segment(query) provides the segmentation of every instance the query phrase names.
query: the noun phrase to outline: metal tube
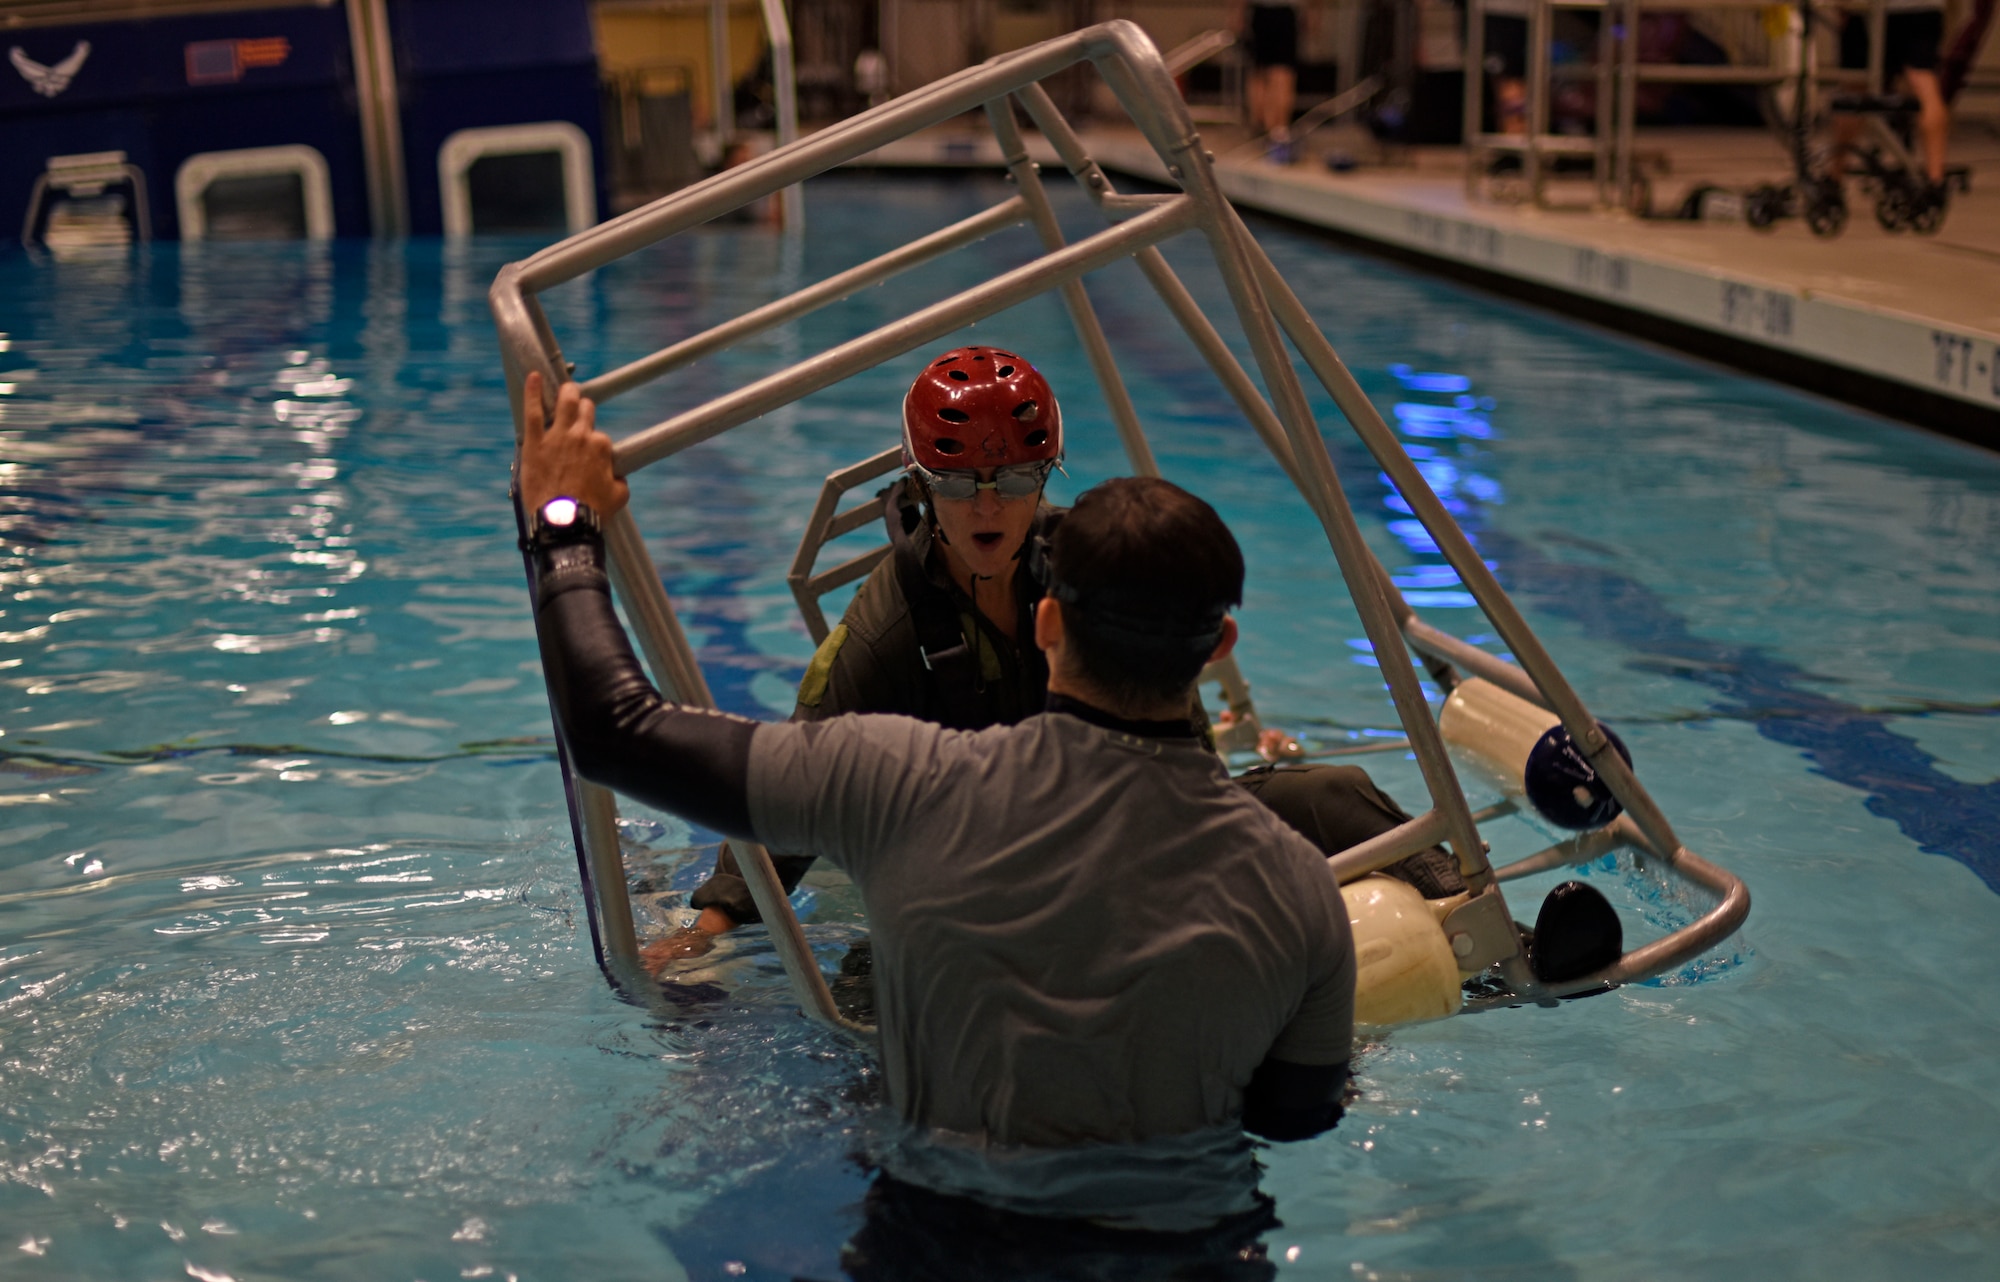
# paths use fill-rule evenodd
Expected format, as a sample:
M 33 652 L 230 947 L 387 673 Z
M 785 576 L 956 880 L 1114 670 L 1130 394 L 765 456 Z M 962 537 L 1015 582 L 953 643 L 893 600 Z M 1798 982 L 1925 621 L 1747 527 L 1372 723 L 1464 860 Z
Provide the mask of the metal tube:
M 875 1030 L 842 1017 L 823 977 L 765 846 L 760 843 L 731 840 L 740 870 L 792 987 L 809 1016 L 826 1025 L 867 1035 Z
M 1053 287 L 1187 229 L 1195 221 L 1196 211 L 1184 201 L 1140 216 L 904 318 L 624 439 L 617 444 L 617 467 L 622 476 L 879 363 L 1018 304 Z
M 1614 824 L 1626 844 L 1646 849 L 1662 859 L 1674 874 L 1719 896 L 1717 905 L 1688 926 L 1624 954 L 1619 961 L 1597 974 L 1547 988 L 1554 995 L 1608 983 L 1628 983 L 1654 976 L 1694 958 L 1729 937 L 1741 924 L 1749 912 L 1750 895 L 1746 885 L 1739 879 L 1682 848 L 1663 856 L 1627 816 L 1621 816 Z
M 627 507 L 606 522 L 606 540 L 613 585 L 630 616 L 661 693 L 672 702 L 714 708 L 714 700 Z M 857 1027 L 840 1016 L 766 850 L 755 842 L 731 841 L 738 854 L 739 868 L 795 991 L 811 1016 L 836 1027 Z M 605 914 L 610 929 L 631 940 L 634 935 L 629 901 L 625 894 L 621 860 L 616 903 L 605 896 Z M 615 804 L 605 790 L 586 785 L 604 796 L 609 819 L 597 818 L 598 829 L 608 831 L 611 851 L 616 852 Z M 594 867 L 601 886 L 603 857 L 594 854 Z M 586 806 L 587 826 L 594 812 Z M 599 835 L 594 842 L 601 848 L 605 839 Z M 629 955 L 636 960 L 635 941 Z
M 1062 286 L 1063 297 L 1135 475 L 1157 477 L 1161 473 L 1082 281 L 1073 279 Z M 1053 252 L 1063 248 L 1066 242 L 1039 178 L 1038 166 L 1029 157 L 1009 99 L 1004 97 L 987 102 L 985 109 L 1009 172 L 1028 206 L 1031 221 L 1046 250 Z
M 1472 645 L 1437 629 L 1412 614 L 1402 625 L 1405 638 L 1418 651 L 1456 664 L 1476 676 L 1492 682 L 1515 695 L 1539 706 L 1548 707 L 1547 700 L 1524 670 Z
M 729 0 L 711 0 L 709 20 L 712 124 L 719 145 L 725 149 L 735 129 L 733 105 L 733 79 L 730 63 L 728 24 Z
M 830 474 L 823 485 L 788 573 L 787 580 L 815 646 L 823 643 L 829 632 L 824 616 L 818 605 L 818 593 L 811 587 L 811 574 L 819 553 L 828 541 L 861 525 L 844 525 L 845 518 L 834 516 L 841 498 L 851 488 L 896 468 L 902 462 L 902 447 L 897 445 L 861 462 Z M 847 515 L 865 512 L 869 505 L 864 502 Z
M 1466 151 L 1464 170 L 1466 196 L 1470 199 L 1478 195 L 1486 161 L 1483 141 L 1485 82 L 1483 75 L 1485 0 L 1468 0 L 1467 9 L 1463 79 L 1462 141 Z
M 1282 424 L 1232 352 L 1157 248 L 1150 248 L 1135 256 L 1136 262 L 1255 431 L 1296 487 L 1305 489 L 1299 468 Z
M 1551 78 L 1550 73 L 1550 11 L 1548 0 L 1528 0 L 1529 14 L 1527 84 L 1528 106 L 1528 133 L 1523 159 L 1524 174 L 1531 199 L 1538 207 L 1544 204 L 1544 177 L 1542 165 L 1543 140 L 1549 135 Z
M 1038 83 L 1021 88 L 1015 96 L 1043 136 L 1055 150 L 1067 169 L 1078 181 L 1089 196 L 1101 204 L 1103 197 L 1111 192 L 1110 180 L 1087 153 L 1081 141 L 1043 86 Z
M 775 99 L 777 140 L 781 148 L 794 143 L 798 135 L 798 117 L 796 95 L 796 79 L 792 35 L 782 0 L 761 0 L 764 21 L 771 48 Z M 780 193 L 782 225 L 787 232 L 795 234 L 804 230 L 803 187 L 793 183 Z
M 1199 155 L 1200 140 L 1177 87 L 1165 71 L 1156 48 L 1142 30 L 1129 23 L 1109 23 L 1103 27 L 1104 37 L 1094 41 L 1090 56 L 1107 85 L 1159 155 L 1168 160 L 1168 176 L 1179 182 L 1188 166 L 1186 162 L 1176 163 L 1173 157 Z
M 1149 248 L 1133 256 L 1140 268 L 1289 477 L 1302 489 L 1297 464 L 1278 418 L 1158 248 Z M 1043 87 L 1037 83 L 1014 95 L 1086 193 L 1104 209 L 1121 198 Z
M 1217 372 L 1289 474 L 1292 457 L 1276 419 L 1159 252 L 1150 246 L 1134 256 L 1212 365 L 1220 358 Z M 1088 298 L 1079 282 L 1070 306 L 1136 474 L 1158 476 L 1158 468 Z M 1092 162 L 1045 90 L 1038 83 L 1018 95 L 1072 172 L 1109 216 L 1120 200 L 1107 177 Z M 986 105 L 1002 150 L 1024 191 L 1036 201 L 1038 229 L 1050 247 L 1062 244 L 1061 233 L 1040 182 L 1039 167 L 1029 160 L 1008 99 Z M 1241 719 L 1230 728 L 1253 739 L 1261 726 L 1235 655 L 1229 655 L 1204 674 L 1222 682 L 1229 711 Z
M 1379 834 L 1328 859 L 1328 864 L 1338 882 L 1343 884 L 1379 870 L 1438 843 L 1447 833 L 1447 819 L 1437 810 L 1433 809 L 1386 832 Z
M 1341 885 L 1381 869 L 1438 842 L 1445 834 L 1443 816 L 1435 810 L 1330 857 L 1328 863 Z M 1475 812 L 1470 816 L 1476 825 L 1517 812 L 1517 803 L 1509 798 Z M 1311 756 L 1354 755 L 1379 750 L 1372 746 Z M 1399 745 L 1386 745 L 1392 749 L 1408 749 L 1406 742 Z
M 1615 134 L 1615 50 L 1613 36 L 1614 25 L 1610 0 L 1605 0 L 1598 12 L 1599 23 L 1596 60 L 1594 69 L 1595 95 L 1593 130 L 1596 147 L 1593 163 L 1593 176 L 1599 204 L 1625 204 L 1623 193 L 1619 193 L 1615 201 L 1609 195 L 1611 182 L 1612 150 Z
M 808 136 L 790 148 L 775 151 L 713 176 L 543 250 L 518 264 L 520 287 L 534 293 L 567 281 L 634 251 L 872 151 L 879 146 L 982 105 L 987 100 L 1054 73 L 1088 56 L 1094 34 L 1125 24 L 1113 22 L 995 59 Z
M 1575 835 L 1524 858 L 1495 869 L 1494 876 L 1499 881 L 1512 880 L 1555 868 L 1578 865 L 1600 857 L 1625 844 L 1625 839 L 1614 826 L 1607 826 Z
M 1304 392 L 1284 350 L 1268 297 L 1270 285 L 1259 288 L 1258 269 L 1268 262 L 1231 206 L 1222 198 L 1205 160 L 1194 156 L 1185 167 L 1191 196 L 1198 191 L 1214 220 L 1205 229 L 1272 396 L 1302 471 L 1312 484 L 1305 495 L 1318 513 L 1414 751 L 1436 808 L 1444 814 L 1447 834 L 1469 888 L 1477 896 L 1491 884 L 1490 872 L 1470 813 L 1373 566 L 1373 558 L 1341 490 L 1331 457 L 1306 404 Z
M 1259 251 L 1255 268 L 1279 319 L 1361 439 L 1400 492 L 1541 693 L 1540 701 L 1559 715 L 1575 742 L 1618 800 L 1659 848 L 1672 851 L 1680 845 L 1669 822 L 1610 742 L 1458 525 L 1443 507 L 1349 371 L 1311 321 L 1310 316 L 1275 267 Z
M 1441 838 L 1452 843 L 1473 896 L 1452 917 L 1476 941 L 1474 964 L 1498 963 L 1516 993 L 1528 1000 L 1655 973 L 1726 937 L 1748 913 L 1748 893 L 1739 880 L 1685 850 L 1423 479 L 1297 299 L 1220 193 L 1210 164 L 1150 41 L 1130 22 L 1113 22 L 988 62 L 503 269 L 491 296 L 515 411 L 525 372 L 542 370 L 552 396 L 565 364 L 533 293 L 947 116 L 1016 93 L 1107 217 L 1156 199 L 1166 204 L 809 360 L 640 432 L 617 446 L 624 473 L 1053 287 L 1081 299 L 1079 333 L 1103 335 L 1077 282 L 1083 274 L 1129 253 L 1175 312 L 1187 292 L 1152 245 L 1194 225 L 1209 241 L 1269 392 L 1268 403 L 1197 308 L 1182 322 L 1320 517 L 1434 800 L 1430 813 L 1334 858 L 1337 870 L 1382 866 Z M 1608 832 L 1578 838 L 1569 854 L 1620 840 L 1650 850 L 1675 874 L 1718 895 L 1722 902 L 1691 926 L 1628 954 L 1601 974 L 1562 985 L 1540 985 L 1528 967 L 1478 836 L 1477 824 L 1502 808 L 1469 813 L 1403 641 L 1420 653 L 1457 662 L 1511 689 L 1532 688 L 1561 719 L 1628 811 Z M 1515 653 L 1523 671 L 1434 630 L 1414 616 L 1363 539 L 1284 343 L 1287 332 Z M 1168 198 L 1119 197 L 1036 81 L 1083 58 L 1094 62 L 1187 194 Z M 697 664 L 628 512 L 609 526 L 614 583 L 661 683 L 709 698 Z M 742 842 L 742 867 L 802 1004 L 813 1017 L 844 1026 L 763 848 Z M 894 464 L 891 450 L 830 479 L 790 580 L 795 593 L 860 576 L 886 548 L 808 578 L 824 539 L 872 520 L 864 505 L 837 516 L 838 492 Z M 625 898 L 612 801 L 578 780 L 578 809 L 591 876 L 606 888 L 598 919 L 613 930 L 610 887 Z M 1005 102 L 988 111 L 1021 188 L 1023 211 L 1056 247 L 1062 237 Z M 794 297 L 762 310 L 764 324 L 805 310 Z M 663 362 L 604 376 L 637 382 L 672 366 Z M 762 322 L 711 340 L 707 351 L 764 326 Z M 840 297 L 840 286 L 821 281 L 814 298 Z M 1509 867 L 1510 874 L 1537 860 L 1555 866 L 1547 851 Z M 1531 10 L 1546 21 L 1546 0 L 1531 0 Z
M 808 588 L 817 594 L 822 594 L 868 574 L 894 550 L 886 545 L 859 555 L 829 570 L 813 576 L 807 583 Z
M 1639 0 L 1625 0 L 1622 9 L 1623 36 L 1619 54 L 1620 73 L 1617 106 L 1617 129 L 1614 144 L 1615 155 L 1614 182 L 1621 199 L 1632 190 L 1635 169 L 1636 125 L 1636 93 L 1638 85 L 1637 25 L 1641 17 Z
M 902 467 L 902 446 L 898 444 L 890 447 L 867 459 L 830 474 L 826 481 L 828 485 L 842 492 L 862 483 Z
M 981 213 L 772 302 L 584 383 L 580 390 L 594 400 L 602 402 L 729 345 L 843 299 L 864 288 L 1025 220 L 1029 216 L 1026 202 L 1017 196 Z
M 393 238 L 408 234 L 408 216 L 401 121 L 389 24 L 384 0 L 350 0 L 347 13 L 372 234 L 379 238 Z
M 677 703 L 714 708 L 715 701 L 642 539 L 629 506 L 610 517 L 604 525 L 608 564 L 614 590 L 628 612 L 657 686 L 665 697 Z
M 830 541 L 880 521 L 884 516 L 880 500 L 866 500 L 839 514 L 828 521 L 823 541 Z
M 599 904 L 604 947 L 612 960 L 630 971 L 638 969 L 638 949 L 627 883 L 617 831 L 617 813 L 615 797 L 609 790 L 579 777 L 575 780 L 577 800 L 581 813 L 585 852 L 591 867 L 593 886 Z

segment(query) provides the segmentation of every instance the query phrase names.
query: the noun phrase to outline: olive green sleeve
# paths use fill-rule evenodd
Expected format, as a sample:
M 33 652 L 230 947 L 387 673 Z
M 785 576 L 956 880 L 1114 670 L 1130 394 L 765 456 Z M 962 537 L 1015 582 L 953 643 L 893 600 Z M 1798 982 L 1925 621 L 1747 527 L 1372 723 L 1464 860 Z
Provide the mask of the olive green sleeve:
M 913 651 L 901 665 L 892 656 L 884 657 L 881 640 L 871 638 L 842 621 L 828 637 L 809 664 L 793 716 L 794 721 L 817 721 L 848 713 L 895 713 L 918 716 L 921 712 L 916 684 L 921 657 Z M 904 629 L 891 629 L 891 642 Z
M 847 624 L 843 621 L 835 627 L 817 649 L 805 672 L 797 694 L 797 703 L 800 709 L 817 709 L 823 703 L 831 678 L 831 670 L 850 634 Z

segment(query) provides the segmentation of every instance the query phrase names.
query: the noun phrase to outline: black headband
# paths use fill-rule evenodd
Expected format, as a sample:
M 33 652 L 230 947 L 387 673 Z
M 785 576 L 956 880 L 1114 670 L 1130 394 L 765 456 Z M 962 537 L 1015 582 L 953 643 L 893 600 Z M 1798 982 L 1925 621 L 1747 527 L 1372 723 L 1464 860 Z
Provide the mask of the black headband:
M 1087 600 L 1079 590 L 1058 580 L 1051 582 L 1048 591 L 1085 630 L 1102 638 L 1146 649 L 1210 652 L 1220 643 L 1229 609 L 1225 604 L 1192 616 L 1170 617 L 1158 613 L 1117 608 L 1127 605 L 1127 601 L 1108 602 L 1096 599 Z

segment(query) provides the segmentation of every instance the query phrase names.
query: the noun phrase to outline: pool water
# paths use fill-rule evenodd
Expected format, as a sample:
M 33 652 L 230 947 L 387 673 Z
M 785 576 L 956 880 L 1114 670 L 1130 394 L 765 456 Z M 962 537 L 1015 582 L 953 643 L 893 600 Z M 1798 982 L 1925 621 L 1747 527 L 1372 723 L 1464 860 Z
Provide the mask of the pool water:
M 484 289 L 529 242 L 171 247 L 99 263 L 0 259 L 0 1273 L 11 1278 L 835 1277 L 868 1177 L 853 1158 L 884 1110 L 868 1056 L 797 1016 L 771 952 L 747 931 L 650 1009 L 618 1001 L 592 962 L 505 494 L 510 438 Z M 1559 1008 L 1501 1011 L 1393 1033 L 1359 1056 L 1360 1098 L 1334 1133 L 1262 1155 L 1281 1224 L 1264 1241 L 1284 1277 L 1987 1278 L 2000 1251 L 2000 986 L 1988 982 L 2000 913 L 2000 458 L 1340 251 L 1268 224 L 1257 231 L 1599 716 L 1615 727 L 1689 846 L 1747 879 L 1756 905 L 1736 939 L 1673 977 Z M 1385 741 L 1395 720 L 1321 534 L 1129 264 L 1091 286 L 1165 470 L 1217 503 L 1251 562 L 1242 656 L 1264 717 L 1326 750 Z M 811 651 L 782 578 L 821 477 L 892 442 L 909 358 L 822 393 L 635 478 L 639 519 L 723 705 L 776 718 Z M 550 319 L 583 371 L 602 370 L 1002 198 L 994 182 L 836 177 L 813 184 L 803 244 L 745 225 L 700 231 L 549 294 Z M 605 407 L 605 425 L 626 432 L 1022 260 L 1028 235 L 1016 230 Z M 1321 397 L 1337 464 L 1372 543 L 1427 618 L 1497 649 L 1486 626 Z M 1059 306 L 1046 298 L 970 331 L 1035 359 L 1067 398 L 1070 495 L 1122 465 Z M 703 837 L 668 817 L 632 812 L 624 832 L 650 927 L 671 925 L 708 859 Z M 1688 920 L 1702 905 L 1611 861 L 1587 870 L 1640 938 Z M 817 873 L 797 898 L 830 967 L 862 928 L 852 889 Z M 1396 750 L 1365 759 L 1406 804 L 1422 804 L 1415 766 Z M 1213 315 L 1224 296 L 1197 245 L 1169 250 Z M 1493 829 L 1496 860 L 1525 854 L 1550 835 L 1519 819 Z M 1529 919 L 1550 875 L 1509 895 Z

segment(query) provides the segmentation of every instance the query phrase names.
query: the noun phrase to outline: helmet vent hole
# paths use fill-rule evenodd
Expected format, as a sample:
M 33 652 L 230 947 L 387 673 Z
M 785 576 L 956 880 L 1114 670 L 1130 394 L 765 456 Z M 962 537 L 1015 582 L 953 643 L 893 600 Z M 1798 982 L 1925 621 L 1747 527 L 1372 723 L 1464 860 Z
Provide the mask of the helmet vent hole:
M 1037 402 L 1029 399 L 1016 406 L 1012 413 L 1012 417 L 1021 422 L 1033 422 L 1039 418 L 1039 408 Z
M 959 355 L 949 355 L 934 363 L 933 368 L 938 368 L 949 364 L 959 359 Z
M 957 424 L 968 422 L 970 416 L 965 412 L 956 408 L 947 407 L 937 410 L 938 417 L 946 422 Z
M 970 376 L 966 371 L 958 369 L 948 370 L 948 376 L 954 380 L 959 381 L 969 381 Z
M 1015 367 L 1011 365 L 1003 365 L 998 368 L 996 372 L 998 376 L 1003 378 L 1011 376 L 1015 371 Z
M 964 444 L 956 439 L 939 437 L 932 442 L 933 447 L 938 453 L 948 456 L 955 456 L 964 452 Z
M 1030 448 L 1037 448 L 1046 444 L 1049 438 L 1048 432 L 1043 429 L 1036 429 L 1025 437 L 1025 445 Z

